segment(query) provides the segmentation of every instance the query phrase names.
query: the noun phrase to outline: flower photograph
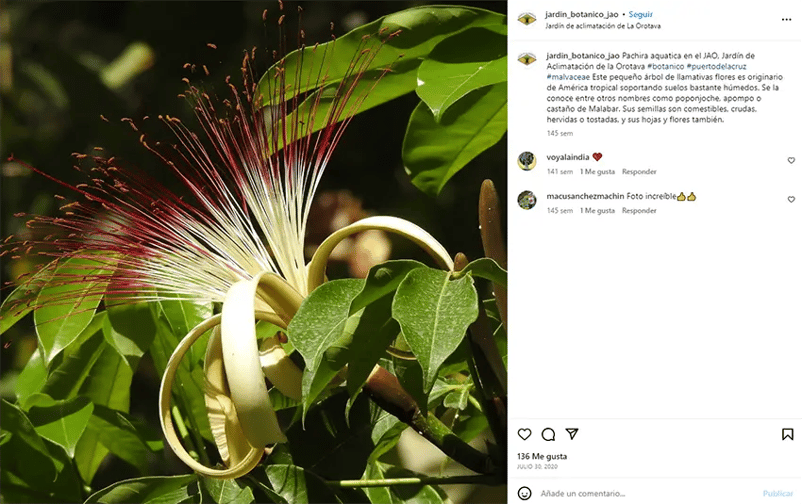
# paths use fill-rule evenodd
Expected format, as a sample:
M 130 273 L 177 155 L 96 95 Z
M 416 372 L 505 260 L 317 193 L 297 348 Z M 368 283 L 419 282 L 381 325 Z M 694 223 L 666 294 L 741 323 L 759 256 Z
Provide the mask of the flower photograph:
M 238 502 L 360 502 L 383 503 L 504 502 L 506 498 L 507 380 L 506 325 L 507 19 L 505 2 L 426 3 L 422 2 L 2 2 L 0 10 L 1 155 L 0 336 L 0 502 Z

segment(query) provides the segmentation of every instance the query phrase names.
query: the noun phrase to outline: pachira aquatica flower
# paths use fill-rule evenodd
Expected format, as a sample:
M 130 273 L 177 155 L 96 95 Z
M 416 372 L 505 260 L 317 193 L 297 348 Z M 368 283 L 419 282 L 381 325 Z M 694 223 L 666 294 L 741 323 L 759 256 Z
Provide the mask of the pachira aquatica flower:
M 304 47 L 278 59 L 259 81 L 251 70 L 256 51 L 245 52 L 240 85 L 227 78 L 221 94 L 190 84 L 183 96 L 191 103 L 202 131 L 195 132 L 174 116 L 158 116 L 175 133 L 175 144 L 154 143 L 143 133 L 139 140 L 184 184 L 186 195 L 180 195 L 141 173 L 121 168 L 115 158 L 75 154 L 88 178 L 87 183 L 72 185 L 32 168 L 78 195 L 77 201 L 64 204 L 62 217 L 33 216 L 29 227 L 55 229 L 52 236 L 37 242 L 7 243 L 4 254 L 36 253 L 52 257 L 56 265 L 68 259 L 82 258 L 81 267 L 57 271 L 47 279 L 48 286 L 77 286 L 83 295 L 104 295 L 108 304 L 173 299 L 220 303 L 223 310 L 192 329 L 178 345 L 168 363 L 160 391 L 161 424 L 171 449 L 192 469 L 207 476 L 231 479 L 245 474 L 258 464 L 267 445 L 285 441 L 267 392 L 271 385 L 290 398 L 300 400 L 302 372 L 285 352 L 278 334 L 258 344 L 254 320 L 265 320 L 285 329 L 305 297 L 324 281 L 327 258 L 337 244 L 351 234 L 374 228 L 408 237 L 425 249 L 443 268 L 454 268 L 447 252 L 434 238 L 413 223 L 389 216 L 369 217 L 337 231 L 322 243 L 308 264 L 304 256 L 304 237 L 313 196 L 327 164 L 348 123 L 389 68 L 365 75 L 384 42 L 397 33 L 379 33 L 364 38 L 343 75 L 329 79 L 335 44 Z M 226 468 L 210 468 L 189 456 L 175 432 L 171 411 L 171 390 L 180 362 L 192 344 L 211 329 L 205 360 L 207 410 L 215 440 Z M 36 303 L 70 303 L 76 293 L 64 288 L 59 293 Z M 123 119 L 139 134 L 139 127 L 132 119 Z

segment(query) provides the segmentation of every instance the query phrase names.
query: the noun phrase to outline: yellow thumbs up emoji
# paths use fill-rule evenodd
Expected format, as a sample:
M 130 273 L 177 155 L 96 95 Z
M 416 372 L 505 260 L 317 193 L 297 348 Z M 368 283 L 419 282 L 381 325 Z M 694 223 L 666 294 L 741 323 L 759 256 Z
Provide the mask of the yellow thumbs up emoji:
M 686 195 L 685 197 L 684 192 L 680 192 L 682 193 L 677 197 L 677 201 L 685 201 L 686 199 Z

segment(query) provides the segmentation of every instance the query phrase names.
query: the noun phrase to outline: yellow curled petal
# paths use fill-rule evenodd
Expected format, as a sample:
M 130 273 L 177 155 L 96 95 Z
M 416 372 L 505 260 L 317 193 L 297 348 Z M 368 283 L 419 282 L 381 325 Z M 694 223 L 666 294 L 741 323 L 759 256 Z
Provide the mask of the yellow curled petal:
M 261 447 L 278 442 L 285 442 L 286 438 L 280 428 L 269 398 L 260 361 L 254 321 L 256 288 L 258 284 L 258 276 L 256 279 L 239 281 L 230 288 L 223 303 L 221 329 L 223 357 L 231 399 L 236 409 L 244 434 L 252 446 Z
M 279 318 L 279 325 L 285 328 L 300 306 L 302 298 L 284 279 L 271 272 L 264 272 L 251 279 L 235 283 L 229 290 L 223 303 L 221 329 L 223 356 L 231 399 L 236 409 L 244 434 L 252 446 L 263 446 L 278 442 L 285 442 L 286 438 L 280 429 L 272 407 L 264 380 L 266 375 L 275 387 L 288 397 L 298 399 L 301 394 L 300 371 L 281 348 L 271 348 L 264 367 L 258 349 L 254 321 L 257 300 L 269 306 Z
M 230 393 L 227 383 L 223 360 L 221 336 L 219 326 L 217 326 L 210 337 L 204 362 L 205 387 L 204 394 L 207 413 L 213 437 L 223 462 L 227 466 L 237 465 L 242 459 L 246 458 L 252 447 L 248 442 L 243 432 L 235 409 L 229 397 Z
M 363 231 L 376 229 L 396 234 L 408 238 L 417 244 L 433 257 L 440 267 L 449 270 L 453 270 L 453 262 L 447 251 L 436 239 L 423 229 L 409 221 L 391 216 L 376 216 L 363 219 L 338 230 L 331 234 L 318 248 L 308 266 L 308 293 L 312 291 L 324 282 L 325 272 L 328 259 L 332 251 L 342 240 L 351 235 Z
M 263 373 L 277 388 L 281 385 L 279 389 L 283 394 L 292 399 L 297 401 L 301 401 L 301 389 L 303 373 L 284 351 L 278 337 L 274 336 L 266 339 L 262 345 L 260 356 L 260 361 Z
M 188 466 L 195 471 L 205 476 L 224 479 L 236 478 L 244 475 L 251 471 L 259 462 L 263 453 L 263 448 L 250 447 L 237 463 L 226 469 L 216 469 L 210 468 L 194 460 L 184 448 L 176 434 L 171 414 L 171 406 L 172 388 L 180 363 L 194 342 L 208 330 L 220 324 L 221 316 L 216 315 L 205 320 L 195 327 L 180 341 L 169 360 L 161 384 L 159 393 L 160 421 L 163 432 L 168 444 L 176 455 Z M 234 409 L 226 412 L 226 417 L 232 419 L 229 423 L 235 428 L 238 421 Z M 236 437 L 236 428 L 227 431 L 229 440 Z

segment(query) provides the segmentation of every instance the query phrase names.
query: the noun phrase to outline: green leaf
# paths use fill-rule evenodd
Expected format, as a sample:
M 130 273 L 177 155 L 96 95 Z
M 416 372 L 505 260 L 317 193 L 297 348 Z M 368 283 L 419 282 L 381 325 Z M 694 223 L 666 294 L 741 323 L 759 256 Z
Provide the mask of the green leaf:
M 58 471 L 53 479 L 26 480 L 21 478 L 13 472 L 14 468 L 9 468 L 6 464 L 11 459 L 4 457 L 4 465 L 0 475 L 2 498 L 4 502 L 26 502 L 49 503 L 78 502 L 81 498 L 81 485 L 72 463 L 64 448 L 46 439 L 41 439 L 52 461 Z M 18 458 L 21 454 L 15 453 L 12 458 Z
M 83 341 L 83 335 L 67 347 L 58 359 L 54 360 L 53 367 L 41 391 L 56 399 L 71 399 L 80 395 L 92 400 L 96 408 L 103 406 L 116 410 L 127 412 L 130 404 L 130 390 L 133 371 L 128 364 L 112 346 L 107 343 L 98 327 L 92 336 Z M 88 428 L 75 447 L 75 461 L 82 478 L 89 484 L 107 453 L 108 449 L 100 443 L 100 435 L 98 431 Z M 105 311 L 96 315 L 97 325 L 101 326 L 107 315 Z M 26 406 L 33 398 L 26 400 Z M 89 331 L 94 322 L 84 333 Z
M 349 313 L 353 314 L 366 306 L 395 291 L 398 286 L 410 271 L 425 266 L 424 264 L 413 260 L 392 260 L 372 267 L 367 275 L 363 289 L 352 302 Z
M 137 367 L 139 360 L 149 348 L 156 334 L 156 327 L 151 314 L 150 307 L 144 303 L 113 306 L 107 309 L 108 317 L 103 326 L 103 331 L 106 341 L 124 358 L 127 365 L 134 371 Z
M 92 494 L 84 503 L 104 503 L 113 504 L 120 503 L 163 504 L 191 502 L 201 502 L 200 490 L 198 481 L 199 477 L 194 474 L 175 476 L 158 476 L 137 478 L 121 481 Z
M 420 103 L 411 115 L 402 147 L 402 155 L 405 168 L 415 186 L 428 195 L 437 196 L 448 180 L 479 154 L 495 144 L 503 137 L 507 128 L 507 95 L 506 84 L 501 83 L 474 90 L 447 109 L 438 123 L 425 103 Z
M 443 401 L 443 406 L 450 408 L 455 408 L 459 410 L 465 410 L 468 404 L 468 397 L 470 394 L 470 386 L 464 386 L 454 390 L 453 390 L 446 395 Z
M 366 487 L 364 490 L 371 503 L 378 504 L 398 504 L 402 502 L 395 494 L 390 487 Z M 364 475 L 362 479 L 369 480 L 376 480 L 385 478 L 381 463 L 377 462 L 370 462 L 367 467 Z
M 70 399 L 80 394 L 88 397 L 95 403 L 123 411 L 127 411 L 130 403 L 130 384 L 133 373 L 116 351 L 105 341 L 101 332 L 97 332 L 84 341 L 77 340 L 64 350 L 63 358 L 52 369 L 42 391 L 55 399 Z M 100 316 L 101 321 L 105 318 Z
M 438 378 L 429 394 L 429 404 L 434 405 L 435 401 L 445 396 L 454 389 L 454 384 L 447 381 L 442 378 Z
M 94 260 L 82 258 L 71 258 L 58 267 L 54 274 L 60 278 L 75 278 L 75 283 L 63 285 L 45 286 L 40 292 L 37 298 L 34 316 L 40 349 L 43 353 L 45 364 L 49 365 L 55 356 L 76 339 L 91 322 L 108 282 L 108 265 Z
M 452 278 L 457 279 L 462 277 L 468 274 L 489 280 L 505 287 L 507 286 L 507 272 L 502 268 L 492 259 L 485 257 L 471 262 L 461 270 L 452 274 Z
M 389 294 L 362 309 L 356 329 L 354 330 L 347 357 L 348 368 L 347 387 L 350 397 L 346 413 L 350 410 L 350 406 L 378 362 L 386 353 L 386 349 L 399 334 L 400 330 L 398 323 L 392 317 L 391 308 L 393 296 Z
M 140 472 L 145 473 L 148 468 L 147 456 L 151 451 L 142 434 L 135 426 L 133 420 L 125 413 L 102 406 L 96 405 L 87 427 L 87 434 L 95 436 L 98 442 L 108 451 L 137 468 Z
M 304 414 L 317 396 L 339 370 L 338 365 L 342 366 L 346 361 L 346 348 L 351 339 L 346 330 L 351 302 L 362 289 L 365 281 L 357 279 L 342 279 L 325 283 L 313 291 L 304 301 L 288 326 L 288 338 L 304 359 L 306 365 L 303 376 L 302 387 Z
M 491 329 L 495 341 L 503 360 L 506 366 L 507 356 L 507 337 L 499 313 L 498 306 L 494 298 L 483 300 L 483 305 L 490 321 Z
M 292 456 L 293 463 L 329 480 L 358 479 L 364 471 L 366 460 L 375 447 L 372 441 L 373 420 L 378 413 L 368 398 L 364 396 L 357 398 L 349 414 L 348 422 L 343 414 L 348 396 L 344 393 L 339 393 L 328 398 L 310 410 L 303 427 L 298 421 L 290 427 L 286 434 L 289 441 L 287 445 Z
M 77 397 L 67 400 L 56 401 L 42 394 L 36 394 L 46 399 L 45 401 L 39 401 L 29 409 L 28 414 L 30 420 L 39 435 L 63 447 L 71 458 L 75 455 L 75 448 L 86 428 L 93 411 L 94 406 L 87 397 Z
M 471 28 L 442 40 L 431 52 L 428 58 L 419 66 L 417 94 L 433 113 L 435 121 L 439 121 L 442 113 L 461 98 L 475 89 L 507 81 L 507 47 L 506 26 L 501 26 L 502 30 L 479 27 Z
M 325 85 L 337 84 L 353 72 L 351 65 L 353 57 L 365 48 L 364 36 L 373 36 L 381 31 L 384 35 L 401 30 L 400 34 L 385 42 L 374 59 L 363 69 L 367 71 L 399 66 L 408 61 L 416 61 L 424 57 L 444 38 L 473 26 L 500 25 L 504 23 L 505 15 L 475 8 L 455 6 L 422 6 L 391 14 L 359 27 L 333 41 L 303 48 L 303 57 L 299 58 L 299 51 L 294 51 L 287 56 L 284 63 L 289 95 L 305 92 L 320 85 L 317 77 L 325 74 Z M 259 88 L 262 93 L 264 106 L 278 101 L 274 95 L 276 64 L 260 79 Z M 414 83 L 406 92 L 414 90 Z
M 268 465 L 265 472 L 273 490 L 288 502 L 295 504 L 335 503 L 340 501 L 332 490 L 317 476 L 301 467 L 287 464 Z
M 371 502 L 377 504 L 389 503 L 394 504 L 442 504 L 450 501 L 444 491 L 438 487 L 431 485 L 407 485 L 387 487 L 373 487 L 374 492 L 365 491 Z M 405 469 L 381 462 L 373 462 L 366 471 L 364 479 L 406 478 L 413 477 L 421 477 L 421 475 Z
M 67 359 L 69 353 L 66 349 L 72 349 L 72 351 L 81 346 L 96 333 L 101 330 L 108 316 L 108 311 L 101 311 L 94 314 L 90 322 L 78 336 L 60 353 L 49 363 L 47 364 L 48 376 L 52 374 L 54 370 L 61 366 Z
M 77 394 L 87 396 L 97 405 L 101 405 L 121 411 L 128 411 L 130 404 L 131 382 L 133 373 L 125 361 L 113 348 L 105 342 L 98 344 L 99 351 L 96 358 L 88 370 L 87 376 Z
M 2 400 L 0 410 L 0 424 L 4 430 L 10 433 L 10 438 L 0 446 L 0 457 L 3 461 L 1 474 L 4 478 L 12 473 L 30 486 L 34 486 L 43 482 L 53 482 L 56 478 L 57 472 L 62 467 L 57 467 L 41 437 L 36 431 L 33 425 L 22 410 L 9 402 Z
M 487 417 L 480 411 L 470 404 L 467 409 L 460 414 L 457 421 L 452 430 L 459 438 L 468 443 L 475 439 L 479 434 L 488 428 L 488 424 Z
M 175 334 L 182 338 L 194 327 L 212 315 L 212 308 L 211 304 L 180 300 L 168 300 L 155 303 L 158 308 L 170 325 Z M 205 355 L 205 349 L 204 349 L 201 355 Z
M 77 502 L 81 497 L 81 480 L 77 473 L 71 460 L 64 447 L 53 442 L 47 439 L 43 439 L 51 458 L 55 461 L 57 467 L 61 467 L 55 481 L 51 482 L 41 482 L 34 488 L 47 488 L 50 494 L 61 498 L 63 502 Z
M 87 432 L 81 438 L 76 446 L 75 465 L 83 481 L 88 485 L 90 485 L 100 466 L 110 452 L 107 448 L 100 443 L 98 434 L 94 432 Z
M 215 503 L 222 504 L 249 504 L 255 501 L 251 488 L 234 480 L 223 480 L 204 477 L 201 481 L 205 490 L 212 498 Z
M 423 414 L 427 414 L 428 410 L 428 390 L 424 386 L 423 372 L 420 363 L 416 360 L 407 360 L 393 357 L 393 370 L 403 388 L 411 395 L 421 410 Z
M 372 421 L 371 440 L 375 447 L 367 459 L 369 464 L 375 461 L 385 453 L 394 448 L 400 439 L 402 433 L 408 426 L 393 415 L 381 409 L 377 406 L 373 406 L 375 409 L 372 416 Z
M 392 65 L 392 72 L 387 73 L 384 69 L 368 71 L 360 77 L 359 81 L 354 84 L 355 78 L 346 79 L 345 88 L 352 88 L 352 100 L 341 115 L 340 119 L 355 115 L 414 91 L 417 84 L 417 78 L 416 74 L 421 60 L 405 60 Z M 328 84 L 307 96 L 295 111 L 289 114 L 286 120 L 290 123 L 294 120 L 296 115 L 305 119 L 314 111 L 315 122 L 304 132 L 308 135 L 325 127 L 332 106 L 342 106 L 342 100 L 337 100 L 337 92 L 340 85 L 339 81 L 335 83 Z M 377 79 L 381 79 L 377 85 Z
M 5 298 L 0 306 L 0 334 L 2 334 L 22 318 L 33 310 L 34 293 L 36 294 L 41 286 L 37 287 L 32 286 L 26 283 L 17 287 L 14 291 Z
M 24 405 L 27 399 L 32 395 L 41 391 L 47 380 L 47 369 L 43 362 L 41 353 L 34 350 L 28 362 L 18 377 L 16 382 L 15 393 L 18 403 Z
M 42 288 L 47 284 L 56 268 L 57 264 L 54 262 L 47 265 L 14 289 L 3 301 L 0 305 L 0 334 L 4 333 L 9 328 L 34 309 L 35 302 Z
M 257 473 L 252 473 L 249 477 L 250 481 L 255 484 L 256 495 L 255 498 L 261 503 L 288 504 L 288 501 L 275 492 L 269 485 L 260 479 L 266 479 L 268 476 Z M 280 450 L 280 446 L 276 446 L 275 454 L 277 450 Z
M 478 297 L 470 279 L 466 277 L 458 280 L 450 281 L 448 272 L 426 268 L 421 268 L 410 272 L 398 288 L 393 302 L 392 311 L 393 316 L 399 323 L 404 337 L 421 366 L 423 374 L 423 391 L 430 390 L 436 378 L 439 367 L 445 360 L 459 345 L 468 327 L 478 316 Z
M 194 327 L 212 314 L 211 305 L 176 300 L 150 303 L 151 314 L 156 327 L 156 335 L 149 348 L 150 354 L 159 375 L 163 375 L 169 358 L 181 339 Z M 204 335 L 194 344 L 179 366 L 173 390 L 177 405 L 184 411 L 192 425 L 196 426 L 204 439 L 213 442 L 204 396 L 204 385 L 203 362 L 209 335 Z

